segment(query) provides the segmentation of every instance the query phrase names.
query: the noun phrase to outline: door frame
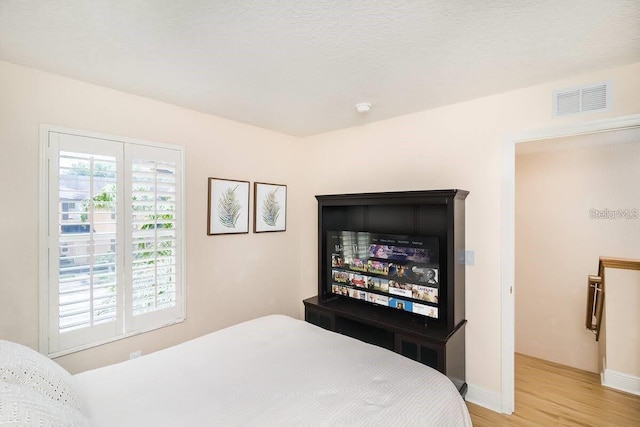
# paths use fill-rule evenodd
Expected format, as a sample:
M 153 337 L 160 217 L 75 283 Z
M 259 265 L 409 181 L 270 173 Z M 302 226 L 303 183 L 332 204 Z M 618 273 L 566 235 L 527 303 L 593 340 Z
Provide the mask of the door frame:
M 509 138 L 503 145 L 502 201 L 501 205 L 501 245 L 502 249 L 501 258 L 501 307 L 502 331 L 501 338 L 502 356 L 501 411 L 506 414 L 510 414 L 514 411 L 515 405 L 514 353 L 515 349 L 515 306 L 514 293 L 516 289 L 515 282 L 515 152 L 516 144 L 524 142 L 540 141 L 562 137 L 585 135 L 595 133 L 637 128 L 640 127 L 640 114 L 618 117 L 571 125 L 524 132 Z

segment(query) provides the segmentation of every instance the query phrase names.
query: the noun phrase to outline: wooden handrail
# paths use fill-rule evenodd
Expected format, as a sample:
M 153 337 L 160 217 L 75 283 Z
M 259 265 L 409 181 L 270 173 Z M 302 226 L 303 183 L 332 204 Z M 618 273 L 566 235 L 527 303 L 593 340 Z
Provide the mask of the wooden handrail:
M 599 340 L 601 321 L 604 304 L 605 290 L 605 268 L 614 268 L 632 270 L 640 270 L 640 260 L 614 257 L 599 257 L 598 276 L 589 275 L 588 278 L 587 307 L 585 324 L 586 328 L 594 332 L 596 336 L 596 341 Z
M 624 258 L 606 257 L 600 257 L 599 264 L 599 273 L 601 273 L 604 268 L 613 268 L 633 270 L 640 270 L 640 260 Z

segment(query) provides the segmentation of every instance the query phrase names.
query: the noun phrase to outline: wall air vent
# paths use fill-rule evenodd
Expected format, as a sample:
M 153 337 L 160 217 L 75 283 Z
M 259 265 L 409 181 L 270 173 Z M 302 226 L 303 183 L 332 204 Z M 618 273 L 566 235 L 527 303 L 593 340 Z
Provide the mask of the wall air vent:
M 557 91 L 553 92 L 553 118 L 588 112 L 597 111 L 603 112 L 611 109 L 610 92 L 611 86 L 610 82 L 605 82 L 596 84 Z

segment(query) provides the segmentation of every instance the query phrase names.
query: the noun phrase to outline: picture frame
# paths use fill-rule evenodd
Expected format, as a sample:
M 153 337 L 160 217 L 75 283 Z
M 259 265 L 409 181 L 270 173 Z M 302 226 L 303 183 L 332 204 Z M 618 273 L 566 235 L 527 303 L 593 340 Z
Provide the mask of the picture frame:
M 286 231 L 287 185 L 255 182 L 254 187 L 254 233 L 271 232 Z
M 207 235 L 240 234 L 249 232 L 249 201 L 250 183 L 246 181 L 227 179 L 208 177 L 208 216 Z

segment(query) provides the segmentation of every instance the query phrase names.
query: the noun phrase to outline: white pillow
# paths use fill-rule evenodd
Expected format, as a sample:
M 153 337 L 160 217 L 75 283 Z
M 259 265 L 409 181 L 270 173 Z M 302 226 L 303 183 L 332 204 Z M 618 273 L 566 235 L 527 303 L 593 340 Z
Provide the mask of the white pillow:
M 0 340 L 0 382 L 19 385 L 32 390 L 60 404 L 67 405 L 77 410 L 82 410 L 82 401 L 78 393 L 74 388 L 72 375 L 54 361 L 30 348 L 10 341 Z
M 0 426 L 43 427 L 81 427 L 90 425 L 90 421 L 79 411 L 67 405 L 61 404 L 29 388 L 15 384 L 0 382 Z

